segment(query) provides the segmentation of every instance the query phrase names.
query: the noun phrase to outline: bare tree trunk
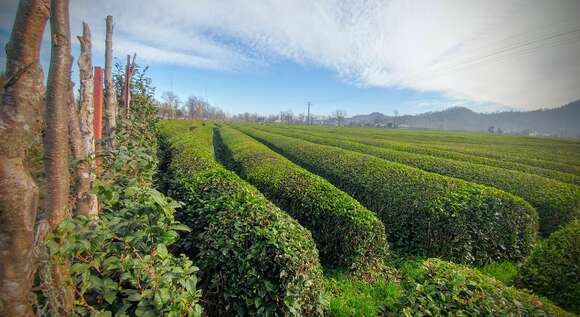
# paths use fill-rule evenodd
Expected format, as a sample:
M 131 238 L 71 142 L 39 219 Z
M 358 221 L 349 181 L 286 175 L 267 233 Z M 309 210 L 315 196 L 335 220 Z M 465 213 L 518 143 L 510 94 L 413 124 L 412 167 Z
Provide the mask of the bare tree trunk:
M 46 124 L 44 140 L 45 158 L 45 168 L 49 185 L 46 209 L 51 230 L 57 227 L 68 215 L 69 184 L 68 161 L 68 126 L 70 89 L 71 85 L 70 81 L 72 58 L 70 54 L 70 33 L 68 19 L 68 0 L 51 0 L 51 15 L 50 19 L 52 40 L 51 59 L 47 83 L 46 106 Z
M 84 180 L 79 179 L 79 175 L 85 179 L 84 174 L 80 174 L 79 168 L 81 164 L 77 167 L 77 185 L 82 184 L 81 188 L 77 187 L 76 190 L 78 204 L 76 209 L 78 214 L 84 215 L 90 217 L 96 217 L 98 213 L 98 204 L 96 195 L 90 192 L 90 188 L 95 178 L 95 174 L 89 163 L 88 158 L 91 154 L 95 154 L 94 122 L 93 75 L 91 49 L 91 36 L 89 26 L 83 22 L 83 35 L 78 37 L 81 47 L 81 53 L 78 61 L 80 77 L 80 112 L 78 118 L 84 156 L 80 152 L 77 161 L 85 161 L 82 167 L 86 167 L 85 173 L 88 179 L 88 189 L 84 190 Z M 74 144 L 71 143 L 74 152 Z M 74 135 L 71 134 L 71 140 Z
M 69 104 L 69 139 L 73 157 L 75 160 L 75 182 L 73 207 L 77 214 L 89 217 L 97 217 L 96 195 L 90 193 L 91 185 L 90 166 L 83 142 L 78 109 L 75 103 L 74 96 L 71 89 Z
M 77 37 L 81 46 L 81 51 L 78 62 L 80 77 L 80 127 L 82 135 L 84 147 L 87 154 L 94 153 L 95 149 L 95 144 L 93 127 L 94 113 L 93 84 L 92 53 L 91 55 L 91 35 L 90 30 L 87 24 L 83 22 L 83 35 Z
M 113 16 L 107 16 L 106 20 L 105 67 L 105 109 L 106 117 L 105 128 L 106 134 L 109 139 L 107 145 L 108 149 L 110 150 L 114 149 L 114 140 L 116 125 L 117 105 L 116 94 L 112 79 L 112 44 L 113 22 Z
M 69 103 L 71 93 L 71 70 L 72 58 L 70 54 L 70 34 L 68 0 L 51 0 L 51 13 L 50 17 L 51 35 L 51 60 L 47 84 L 44 145 L 44 162 L 48 181 L 46 207 L 49 229 L 53 230 L 70 215 L 69 210 L 69 188 L 70 182 L 68 153 L 69 153 L 68 139 Z M 56 264 L 52 267 L 52 290 L 60 294 L 56 297 L 60 303 L 51 303 L 52 308 L 57 311 L 59 315 L 65 316 L 70 314 L 74 298 L 73 288 L 69 285 L 68 263 Z
M 38 202 L 38 188 L 28 169 L 25 165 L 26 152 L 32 142 L 34 135 L 38 133 L 42 119 L 41 114 L 44 101 L 44 75 L 39 60 L 39 54 L 42 37 L 50 9 L 48 0 L 22 0 L 19 4 L 10 39 L 6 47 L 6 68 L 1 97 L 0 110 L 0 261 L 0 316 L 35 316 L 30 299 L 35 268 L 34 253 L 34 231 Z
M 130 109 L 131 93 L 131 82 L 133 74 L 134 75 L 136 54 L 134 54 L 132 61 L 130 55 L 127 55 L 127 62 L 126 69 L 124 86 L 123 95 L 123 102 L 125 114 L 125 118 L 128 118 Z

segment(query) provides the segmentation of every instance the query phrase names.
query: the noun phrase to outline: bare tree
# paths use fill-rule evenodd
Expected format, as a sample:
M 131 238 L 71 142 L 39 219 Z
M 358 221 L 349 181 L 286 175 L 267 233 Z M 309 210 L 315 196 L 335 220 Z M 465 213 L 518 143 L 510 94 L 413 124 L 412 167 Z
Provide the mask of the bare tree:
M 282 122 L 286 122 L 287 124 L 291 124 L 294 120 L 294 115 L 291 109 L 286 111 L 284 111 L 280 112 L 280 119 Z
M 117 104 L 115 89 L 112 78 L 112 44 L 113 22 L 113 16 L 107 16 L 106 21 L 106 31 L 105 54 L 105 111 L 106 117 L 105 128 L 106 134 L 109 138 L 107 144 L 108 149 L 111 150 L 114 148 L 114 139 L 116 126 Z
M 332 117 L 335 119 L 336 119 L 338 127 L 339 126 L 341 126 L 347 114 L 346 111 L 338 109 L 332 113 Z
M 131 56 L 127 54 L 127 62 L 125 70 L 125 79 L 123 89 L 123 98 L 124 114 L 127 119 L 129 112 L 131 97 L 131 81 L 135 71 L 135 64 L 136 54 L 134 54 L 131 62 Z
M 83 22 L 83 35 L 77 37 L 81 46 L 81 53 L 78 62 L 80 77 L 80 112 L 78 116 L 80 133 L 82 138 L 83 152 L 77 151 L 78 155 L 75 160 L 84 162 L 77 167 L 77 183 L 76 196 L 78 200 L 77 213 L 90 217 L 96 216 L 98 212 L 98 205 L 96 195 L 90 192 L 91 185 L 95 178 L 95 173 L 90 167 L 88 160 L 90 155 L 95 153 L 95 143 L 93 127 L 94 113 L 93 86 L 93 77 L 91 47 L 91 36 L 89 26 Z M 83 173 L 79 169 L 81 167 L 86 169 Z M 88 191 L 86 188 L 85 180 L 88 182 Z M 71 139 L 74 137 L 71 132 Z M 70 110 L 72 115 L 73 109 Z M 76 113 L 76 106 L 74 108 Z
M 77 36 L 80 43 L 81 51 L 78 61 L 80 80 L 80 127 L 82 134 L 84 147 L 87 153 L 93 153 L 95 148 L 93 126 L 94 114 L 93 85 L 92 52 L 91 51 L 92 47 L 90 30 L 88 25 L 83 21 L 83 36 Z
M 195 96 L 190 96 L 186 102 L 185 106 L 187 109 L 189 116 L 190 119 L 202 119 L 204 118 L 204 114 L 207 107 L 202 99 Z
M 47 83 L 45 119 L 46 123 L 44 138 L 44 145 L 45 167 L 49 184 L 48 189 L 47 206 L 48 218 L 51 229 L 55 228 L 65 218 L 68 211 L 69 178 L 68 169 L 68 133 L 69 103 L 71 83 L 70 79 L 72 59 L 70 52 L 70 32 L 68 22 L 68 4 L 64 1 L 51 0 L 51 15 L 50 20 L 52 40 L 51 59 Z
M 30 300 L 30 292 L 33 281 L 34 263 L 34 225 L 38 203 L 38 188 L 25 163 L 27 150 L 40 127 L 41 121 L 41 113 L 44 101 L 44 76 L 39 59 L 41 41 L 49 14 L 49 0 L 22 0 L 19 4 L 11 35 L 6 47 L 6 66 L 4 82 L 1 88 L 0 121 L 0 248 L 0 310 L 0 316 L 35 316 Z
M 162 97 L 163 101 L 162 108 L 169 118 L 175 119 L 176 118 L 177 110 L 180 106 L 181 102 L 179 98 L 176 94 L 171 91 L 167 91 L 163 93 Z
M 48 184 L 47 189 L 46 210 L 48 218 L 48 223 L 50 230 L 54 230 L 66 218 L 70 216 L 69 209 L 69 191 L 70 181 L 68 156 L 69 152 L 68 140 L 69 106 L 72 92 L 71 73 L 72 58 L 70 54 L 70 34 L 68 0 L 51 0 L 50 24 L 51 28 L 51 58 L 47 84 L 45 120 L 46 124 L 44 138 L 44 162 Z M 58 303 L 50 303 L 54 313 L 64 316 L 70 315 L 74 299 L 74 291 L 69 284 L 68 263 L 55 264 L 51 267 L 52 279 L 51 291 L 58 292 L 58 296 L 53 297 Z
M 80 126 L 80 118 L 78 108 L 75 102 L 72 90 L 69 99 L 69 136 L 70 144 L 75 164 L 74 168 L 75 172 L 75 181 L 73 207 L 77 214 L 84 215 L 90 217 L 96 217 L 97 213 L 97 205 L 96 195 L 90 192 L 92 180 L 88 156 L 83 143 L 82 134 Z

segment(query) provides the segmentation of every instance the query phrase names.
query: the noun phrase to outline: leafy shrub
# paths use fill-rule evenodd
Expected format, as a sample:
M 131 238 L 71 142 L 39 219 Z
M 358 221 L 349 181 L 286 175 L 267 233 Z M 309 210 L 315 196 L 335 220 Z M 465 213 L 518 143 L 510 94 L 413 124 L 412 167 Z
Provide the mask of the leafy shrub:
M 174 220 L 174 209 L 180 205 L 151 187 L 153 174 L 156 169 L 155 144 L 145 138 L 126 141 L 132 133 L 120 128 L 118 136 L 118 146 L 115 150 L 102 153 L 105 174 L 93 185 L 93 191 L 97 193 L 101 210 L 98 220 L 79 217 L 64 221 L 56 231 L 49 234 L 46 245 L 48 253 L 44 261 L 51 263 L 60 263 L 71 260 L 71 282 L 75 289 L 75 315 L 117 316 L 201 316 L 202 309 L 199 303 L 201 292 L 197 287 L 197 269 L 188 258 L 182 255 L 177 257 L 168 253 L 167 248 L 175 243 L 181 231 L 189 231 L 188 227 Z M 51 274 L 40 273 L 41 281 L 47 281 Z M 44 298 L 54 296 L 51 291 L 44 289 Z M 40 267 L 50 268 L 48 263 Z M 148 134 L 143 130 L 142 135 Z
M 88 219 L 81 217 L 65 220 L 55 231 L 48 234 L 45 245 L 39 249 L 40 259 L 38 274 L 38 315 L 46 315 L 50 312 L 54 316 L 62 315 L 52 303 L 59 303 L 59 290 L 52 289 L 53 267 L 67 268 L 64 263 L 70 264 L 70 275 L 75 297 L 74 316 L 201 316 L 202 308 L 200 304 L 201 292 L 197 285 L 197 268 L 185 255 L 175 256 L 168 252 L 177 240 L 180 232 L 191 230 L 174 219 L 175 208 L 180 205 L 152 188 L 153 177 L 157 169 L 156 150 L 156 109 L 153 103 L 153 89 L 143 71 L 139 71 L 133 86 L 134 92 L 129 118 L 119 117 L 114 150 L 98 153 L 103 163 L 103 174 L 93 185 L 93 191 L 98 195 L 100 210 L 98 219 Z M 122 82 L 122 78 L 116 77 L 117 82 Z
M 253 184 L 268 198 L 290 214 L 311 232 L 317 245 L 322 263 L 330 267 L 343 267 L 366 274 L 380 271 L 388 247 L 382 222 L 372 213 L 355 200 L 320 177 L 306 171 L 245 134 L 230 128 L 221 128 L 216 135 L 222 158 L 229 167 L 237 171 L 241 177 Z
M 547 236 L 561 225 L 566 223 L 573 219 L 580 217 L 580 187 L 539 176 L 502 168 L 472 163 L 468 161 L 459 161 L 428 155 L 412 153 L 391 149 L 378 147 L 343 139 L 318 136 L 284 130 L 279 132 L 284 135 L 300 138 L 314 143 L 336 146 L 346 149 L 368 154 L 394 162 L 401 163 L 431 172 L 462 179 L 497 188 L 521 197 L 530 203 L 537 211 L 540 218 L 540 232 Z
M 367 155 L 247 128 L 239 127 L 246 133 L 260 140 L 304 167 L 322 176 L 357 199 L 368 208 L 376 212 L 388 229 L 389 241 L 394 248 L 404 253 L 423 256 L 439 256 L 456 262 L 482 264 L 499 260 L 519 260 L 528 254 L 536 237 L 537 229 L 537 216 L 534 209 L 522 199 L 499 190 L 427 172 Z
M 163 134 L 169 143 L 172 158 L 168 168 L 172 176 L 169 193 L 185 203 L 178 218 L 191 227 L 195 234 L 185 236 L 180 242 L 180 247 L 200 266 L 201 283 L 207 303 L 206 308 L 210 315 L 319 315 L 324 306 L 322 295 L 322 274 L 316 247 L 309 232 L 263 197 L 257 190 L 246 183 L 233 173 L 226 170 L 213 159 L 212 126 L 199 126 L 190 132 L 188 122 L 165 122 L 161 125 Z
M 415 267 L 402 270 L 402 286 L 404 290 L 393 310 L 387 306 L 381 315 L 388 316 L 441 316 L 445 315 L 458 316 L 573 316 L 545 300 L 520 290 L 506 286 L 502 283 L 475 270 L 464 266 L 437 259 L 428 259 L 420 263 Z
M 72 282 L 76 290 L 75 313 L 79 315 L 118 316 L 201 316 L 202 309 L 199 303 L 201 292 L 197 287 L 197 269 L 188 258 L 183 255 L 176 257 L 167 252 L 167 248 L 177 240 L 179 231 L 190 231 L 187 227 L 173 220 L 174 208 L 180 204 L 166 198 L 154 189 L 134 187 L 127 187 L 120 195 L 110 187 L 101 183 L 97 189 L 100 202 L 104 205 L 103 212 L 98 220 L 89 220 L 79 217 L 63 222 L 56 231 L 49 235 L 47 243 L 51 262 L 61 262 L 67 259 L 74 259 L 70 269 Z
M 577 313 L 580 313 L 580 220 L 575 220 L 554 233 L 540 244 L 525 261 L 520 270 L 517 283 L 521 286 L 528 288 L 539 294 L 547 297 L 558 304 Z

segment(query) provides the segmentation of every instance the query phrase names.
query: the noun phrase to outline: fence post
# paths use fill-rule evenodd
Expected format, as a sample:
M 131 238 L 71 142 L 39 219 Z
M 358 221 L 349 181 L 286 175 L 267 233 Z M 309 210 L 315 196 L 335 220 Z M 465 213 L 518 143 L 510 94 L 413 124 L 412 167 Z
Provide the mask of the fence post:
M 101 159 L 99 158 L 101 146 L 102 132 L 102 124 L 103 102 L 103 69 L 98 66 L 94 68 L 94 118 L 93 123 L 95 143 L 96 165 L 96 173 L 97 177 L 101 177 Z

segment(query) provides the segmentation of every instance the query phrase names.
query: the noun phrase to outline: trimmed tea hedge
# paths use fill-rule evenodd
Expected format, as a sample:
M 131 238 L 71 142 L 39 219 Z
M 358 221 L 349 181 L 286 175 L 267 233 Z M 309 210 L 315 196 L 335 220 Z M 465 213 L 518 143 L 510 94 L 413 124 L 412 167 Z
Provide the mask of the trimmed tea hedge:
M 333 138 L 317 136 L 284 130 L 280 131 L 275 131 L 280 134 L 292 137 L 297 137 L 314 143 L 336 146 L 346 149 L 368 154 L 394 162 L 401 163 L 427 171 L 432 172 L 498 188 L 524 198 L 537 210 L 540 218 L 540 231 L 545 237 L 562 225 L 573 219 L 580 217 L 580 187 L 539 176 L 506 169 L 424 155 L 394 150 Z
M 525 261 L 520 269 L 518 279 L 518 284 L 550 299 L 562 307 L 580 314 L 580 220 L 575 220 L 554 233 L 540 244 Z
M 347 135 L 355 137 L 369 138 L 377 141 L 398 142 L 414 146 L 421 146 L 445 151 L 522 164 L 569 173 L 580 176 L 580 168 L 577 142 L 559 139 L 547 139 L 517 136 L 502 135 L 502 136 L 479 133 L 424 130 L 354 128 L 337 128 L 317 126 L 303 127 L 294 126 L 291 128 L 332 133 L 338 135 Z M 521 138 L 525 138 L 524 144 L 520 143 Z
M 274 130 L 273 126 L 269 126 L 268 131 L 284 131 L 310 135 L 327 138 L 333 138 L 381 147 L 389 149 L 450 159 L 458 161 L 480 164 L 513 170 L 545 177 L 571 184 L 580 185 L 580 177 L 576 175 L 551 169 L 496 159 L 435 148 L 420 144 L 404 143 L 397 141 L 378 139 L 373 135 L 360 133 L 355 135 L 350 134 L 346 135 L 329 131 L 279 126 Z
M 322 176 L 358 200 L 369 209 L 375 211 L 388 229 L 389 241 L 394 248 L 405 253 L 424 256 L 438 256 L 458 262 L 480 264 L 503 259 L 519 260 L 528 254 L 537 235 L 537 215 L 533 207 L 520 198 L 499 190 L 431 173 L 371 156 L 334 147 L 325 146 L 241 126 L 239 128 L 251 136 L 263 142 L 300 165 Z
M 405 290 L 400 299 L 393 309 L 396 316 L 547 316 L 575 316 L 539 297 L 508 286 L 471 268 L 437 259 L 426 259 L 417 268 L 409 268 L 406 276 L 403 276 L 403 286 Z
M 344 267 L 356 272 L 367 273 L 380 271 L 388 247 L 383 224 L 376 216 L 351 197 L 338 189 L 322 178 L 301 168 L 252 138 L 236 130 L 229 128 L 220 128 L 218 133 L 217 144 L 221 145 L 218 152 L 226 165 L 238 172 L 240 176 L 254 185 L 268 198 L 310 230 L 317 244 L 322 264 L 329 267 Z
M 235 315 L 317 315 L 324 306 L 321 299 L 322 283 L 322 273 L 315 244 L 309 232 L 262 196 L 258 191 L 231 172 L 226 170 L 213 159 L 212 126 L 199 126 L 190 132 L 188 122 L 164 122 L 161 126 L 161 132 L 170 146 L 171 162 L 166 166 L 173 177 L 168 194 L 185 203 L 179 213 L 179 218 L 192 229 L 193 234 L 183 237 L 180 244 L 182 251 L 191 257 L 200 270 L 204 298 L 207 302 L 206 312 L 214 316 Z

